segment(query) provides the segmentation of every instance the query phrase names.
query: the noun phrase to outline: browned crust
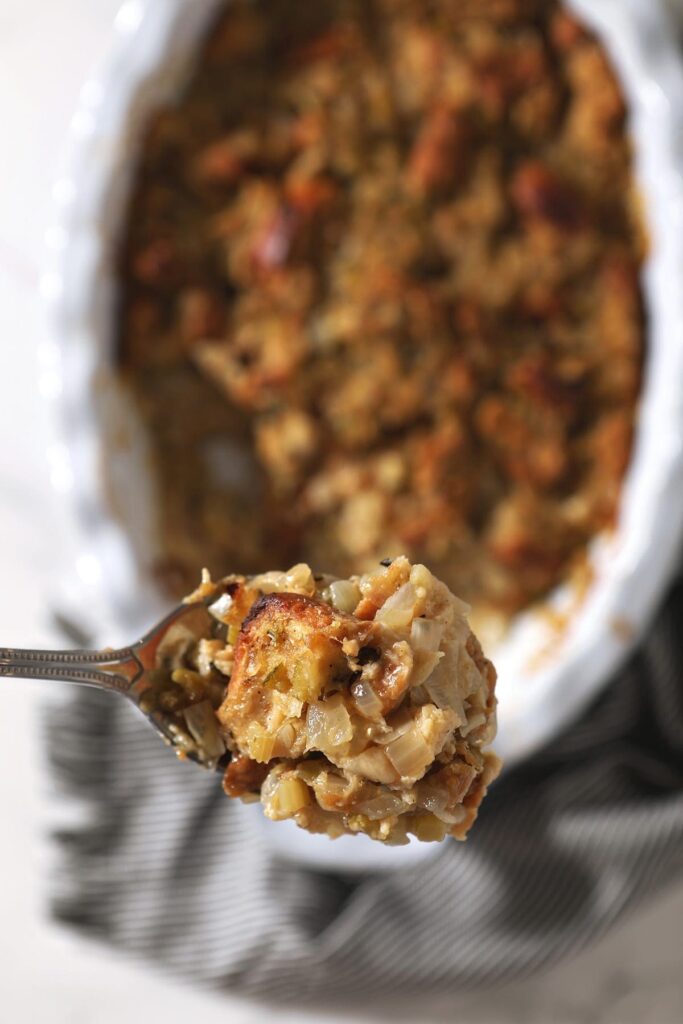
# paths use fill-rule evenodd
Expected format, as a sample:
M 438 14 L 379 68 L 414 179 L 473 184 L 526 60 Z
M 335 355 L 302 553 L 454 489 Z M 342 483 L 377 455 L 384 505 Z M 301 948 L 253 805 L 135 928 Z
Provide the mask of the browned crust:
M 261 596 L 252 606 L 248 614 L 243 621 L 235 653 L 235 662 L 236 670 L 243 653 L 256 637 L 271 626 L 280 624 L 284 620 L 296 619 L 303 625 L 316 630 L 327 630 L 336 619 L 343 617 L 325 602 L 299 594 L 286 592 L 278 592 Z
M 278 661 L 296 663 L 302 650 L 317 636 L 323 635 L 333 640 L 334 625 L 344 617 L 323 602 L 295 593 L 274 593 L 261 596 L 252 606 L 243 621 L 235 647 L 233 669 L 226 698 L 219 712 L 219 716 L 224 725 L 232 730 L 239 742 L 241 727 L 251 721 L 260 721 L 267 711 L 272 696 L 255 666 L 258 660 L 268 662 L 276 652 Z
M 255 602 L 244 620 L 235 649 L 234 665 L 225 706 L 225 715 L 230 716 L 245 699 L 247 689 L 253 689 L 251 703 L 258 700 L 259 682 L 249 670 L 257 651 L 273 644 L 272 635 L 280 635 L 281 655 L 286 658 L 288 644 L 287 639 L 282 637 L 295 623 L 298 628 L 296 649 L 301 651 L 302 633 L 325 638 L 338 645 L 341 657 L 341 642 L 353 637 L 360 647 L 375 647 L 381 651 L 377 674 L 373 679 L 373 687 L 382 704 L 382 713 L 387 714 L 398 706 L 405 692 L 410 672 L 410 665 L 397 660 L 394 652 L 384 650 L 378 636 L 378 627 L 373 621 L 360 621 L 355 617 L 337 611 L 323 601 L 292 593 L 275 593 L 262 596 Z M 359 667 L 354 658 L 349 656 L 347 663 L 351 672 Z M 495 681 L 495 671 L 491 663 L 484 659 L 492 672 Z

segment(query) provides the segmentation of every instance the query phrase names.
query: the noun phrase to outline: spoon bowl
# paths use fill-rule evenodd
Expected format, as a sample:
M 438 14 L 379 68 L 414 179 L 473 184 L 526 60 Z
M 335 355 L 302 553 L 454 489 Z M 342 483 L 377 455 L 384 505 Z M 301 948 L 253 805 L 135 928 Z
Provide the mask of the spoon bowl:
M 179 605 L 139 640 L 129 646 L 98 651 L 80 649 L 60 651 L 0 647 L 0 676 L 16 678 L 52 680 L 90 686 L 122 695 L 131 701 L 147 719 L 166 744 L 172 747 L 182 759 L 189 759 L 207 769 L 224 771 L 231 755 L 217 738 L 217 732 L 203 727 L 202 700 L 188 708 L 179 708 L 172 674 L 189 642 L 199 637 L 215 637 L 222 628 L 210 614 L 202 600 Z

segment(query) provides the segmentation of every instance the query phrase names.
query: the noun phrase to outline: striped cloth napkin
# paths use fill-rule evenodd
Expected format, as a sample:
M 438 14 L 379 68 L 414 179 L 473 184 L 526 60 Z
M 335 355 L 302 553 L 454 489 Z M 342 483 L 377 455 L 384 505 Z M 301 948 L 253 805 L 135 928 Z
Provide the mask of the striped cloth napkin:
M 217 777 L 177 763 L 123 700 L 90 690 L 71 690 L 47 713 L 47 741 L 54 789 L 52 842 L 57 855 L 52 884 L 53 916 L 87 934 L 195 980 L 265 997 L 297 1000 L 415 990 L 445 991 L 517 979 L 555 962 L 597 938 L 631 908 L 683 871 L 683 582 L 674 587 L 640 649 L 581 720 L 539 754 L 495 783 L 467 843 L 444 842 L 432 858 L 405 869 L 356 875 L 307 869 L 281 859 L 266 846 L 255 810 L 225 799 Z

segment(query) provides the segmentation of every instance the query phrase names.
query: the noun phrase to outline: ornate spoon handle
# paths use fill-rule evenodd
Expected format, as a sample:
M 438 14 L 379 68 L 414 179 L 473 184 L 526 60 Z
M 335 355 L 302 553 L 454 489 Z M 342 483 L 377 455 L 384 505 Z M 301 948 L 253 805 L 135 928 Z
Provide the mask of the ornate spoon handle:
M 132 647 L 106 651 L 70 650 L 66 651 L 50 650 L 16 649 L 0 647 L 0 676 L 17 678 L 50 679 L 93 686 L 112 691 L 127 693 L 145 670 Z

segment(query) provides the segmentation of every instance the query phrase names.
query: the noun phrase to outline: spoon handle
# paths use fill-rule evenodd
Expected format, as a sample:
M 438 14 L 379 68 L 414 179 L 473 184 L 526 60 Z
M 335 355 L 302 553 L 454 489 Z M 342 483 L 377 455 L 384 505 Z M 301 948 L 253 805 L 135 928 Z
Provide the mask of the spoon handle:
M 0 648 L 0 676 L 31 679 L 47 679 L 93 686 L 112 691 L 127 693 L 145 670 L 133 647 L 104 651 L 70 650 L 65 651 Z

